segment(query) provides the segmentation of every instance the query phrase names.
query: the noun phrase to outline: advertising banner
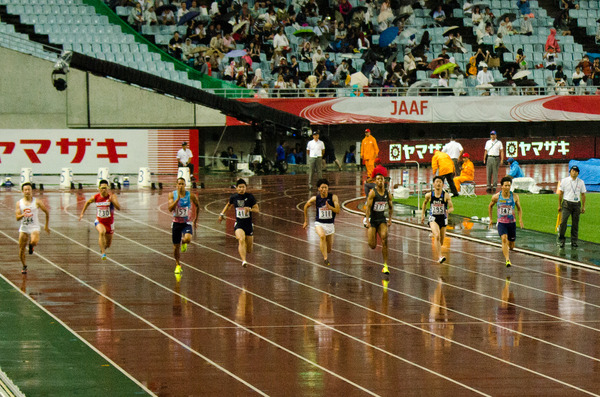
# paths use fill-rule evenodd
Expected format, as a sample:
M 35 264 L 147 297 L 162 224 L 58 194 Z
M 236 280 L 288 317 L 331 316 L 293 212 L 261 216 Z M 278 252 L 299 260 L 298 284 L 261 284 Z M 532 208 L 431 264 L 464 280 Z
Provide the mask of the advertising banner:
M 503 143 L 504 151 L 504 158 L 512 157 L 520 161 L 541 160 L 539 161 L 556 160 L 585 159 L 594 157 L 597 138 L 593 137 L 526 138 L 508 138 L 503 140 L 500 136 L 499 140 Z M 430 163 L 435 150 L 442 150 L 448 140 L 429 140 L 378 141 L 380 151 L 379 156 L 383 164 L 393 165 L 416 161 L 423 164 Z M 456 140 L 464 147 L 464 152 L 469 153 L 471 160 L 475 162 L 483 162 L 484 149 L 487 138 L 463 140 Z
M 257 102 L 284 111 L 307 118 L 312 124 L 324 125 L 333 124 L 433 123 L 519 122 L 562 121 L 600 121 L 600 96 L 509 96 L 467 97 L 444 96 L 394 97 L 378 97 L 307 98 L 262 98 L 240 99 L 247 102 Z M 227 117 L 227 125 L 242 125 L 236 118 Z
M 71 168 L 74 174 L 96 174 L 99 168 L 108 167 L 111 174 L 137 174 L 140 167 L 149 167 L 152 173 L 177 173 L 176 153 L 181 147 L 182 142 L 188 141 L 194 154 L 195 169 L 198 165 L 197 151 L 198 145 L 198 135 L 196 130 L 95 130 L 91 129 L 43 130 L 16 130 L 0 130 L 0 174 L 20 173 L 21 168 L 31 168 L 34 174 L 60 174 L 62 167 Z

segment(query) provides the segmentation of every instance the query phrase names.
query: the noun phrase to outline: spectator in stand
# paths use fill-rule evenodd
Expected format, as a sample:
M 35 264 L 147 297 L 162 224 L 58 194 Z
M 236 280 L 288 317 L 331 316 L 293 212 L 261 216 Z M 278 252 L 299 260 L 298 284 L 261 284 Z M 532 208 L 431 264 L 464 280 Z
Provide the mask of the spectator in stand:
M 273 42 L 274 56 L 279 57 L 286 54 L 290 49 L 290 44 L 288 39 L 284 31 L 284 27 L 279 27 L 276 34 L 273 38 Z
M 556 84 L 555 91 L 556 95 L 569 95 L 571 94 L 571 90 L 567 87 L 566 86 L 565 80 L 561 79 Z
M 504 20 L 500 22 L 498 30 L 498 34 L 501 34 L 500 33 L 505 37 L 509 36 L 507 35 L 512 35 L 517 34 L 517 32 L 513 27 L 512 23 L 509 16 L 506 16 Z
M 416 81 L 416 74 L 417 68 L 415 59 L 409 48 L 405 53 L 404 58 L 404 69 L 411 82 Z
M 141 27 L 144 23 L 144 11 L 142 10 L 142 6 L 140 3 L 136 2 L 135 7 L 131 7 L 131 9 L 130 13 L 128 17 L 128 23 L 135 28 L 137 32 L 141 31 Z
M 432 158 L 432 172 L 434 176 L 437 175 L 447 182 L 454 197 L 459 195 L 458 191 L 454 182 L 455 172 L 454 163 L 448 154 L 442 152 L 436 149 Z
M 432 16 L 433 20 L 437 23 L 441 25 L 444 25 L 446 20 L 446 15 L 443 9 L 441 4 L 436 7 L 437 8 L 433 11 Z
M 481 13 L 480 7 L 477 5 L 473 7 L 472 12 L 472 22 L 473 26 L 479 26 L 483 21 L 483 16 Z
M 525 16 L 526 15 L 531 18 L 533 18 L 534 17 L 531 11 L 529 0 L 517 0 L 517 7 L 519 10 L 521 16 Z
M 589 60 L 588 54 L 584 55 L 582 60 L 579 62 L 577 66 L 579 66 L 584 75 L 590 77 L 592 73 L 592 64 Z
M 483 22 L 487 24 L 488 23 L 494 25 L 495 21 L 495 16 L 488 6 L 486 6 L 484 10 L 483 17 Z
M 492 73 L 488 70 L 488 66 L 485 62 L 480 66 L 482 66 L 482 70 L 477 74 L 477 80 L 479 85 L 485 84 L 489 84 L 495 81 L 494 80 Z
M 177 11 L 177 21 L 179 21 L 183 16 L 189 12 L 189 11 L 187 8 L 187 3 L 184 1 L 180 3 L 180 6 Z
M 460 175 L 460 171 L 459 162 L 464 150 L 461 144 L 455 141 L 455 136 L 453 133 L 450 137 L 450 141 L 442 147 L 442 152 L 448 154 L 454 163 L 456 175 Z
M 182 46 L 182 60 L 186 62 L 191 66 L 194 64 L 195 56 L 196 56 L 195 47 L 192 43 L 192 40 L 189 38 L 187 38 Z
M 562 80 L 564 81 L 566 78 L 566 76 L 563 71 L 563 67 L 562 65 L 558 65 L 555 73 L 554 78 L 556 82 L 557 83 Z
M 291 148 L 286 158 L 286 162 L 289 164 L 296 164 L 296 148 L 294 147 L 295 148 Z
M 526 54 L 525 56 L 522 49 L 518 49 L 515 58 L 515 64 L 516 62 L 519 66 L 519 69 L 522 70 L 526 70 L 527 68 Z
M 555 20 L 553 24 L 554 27 L 562 36 L 571 35 L 571 25 L 572 21 L 568 13 L 568 10 L 562 10 L 558 15 Z
M 144 19 L 145 23 L 147 26 L 154 25 L 158 25 L 158 20 L 157 16 L 155 12 L 155 8 L 152 6 L 145 10 L 144 13 Z
M 286 160 L 286 151 L 284 146 L 286 142 L 285 140 L 280 140 L 279 145 L 276 149 L 276 164 L 280 162 L 282 162 Z
M 555 28 L 551 28 L 545 44 L 545 51 L 548 52 L 552 50 L 557 53 L 561 52 L 560 46 L 556 37 L 557 32 Z
M 544 61 L 544 67 L 549 70 L 556 70 L 557 66 L 556 59 L 556 54 L 555 54 L 553 49 L 548 50 L 550 51 L 545 52 L 543 57 Z
M 236 49 L 236 42 L 232 37 L 230 33 L 226 33 L 223 39 L 223 50 L 224 52 L 228 52 Z
M 600 58 L 595 58 L 592 67 L 592 85 L 596 87 L 600 87 Z
M 474 165 L 472 161 L 470 161 L 470 157 L 468 153 L 464 153 L 461 157 L 462 161 L 462 164 L 460 172 L 460 176 L 455 177 L 453 180 L 457 191 L 460 191 L 460 187 L 461 183 L 466 182 L 474 182 Z
M 519 33 L 522 35 L 526 35 L 529 36 L 533 35 L 533 26 L 530 18 L 528 15 L 524 15 L 520 23 L 520 29 Z
M 317 68 L 318 65 L 321 61 L 324 64 L 326 58 L 321 47 L 317 47 L 312 55 L 311 59 L 312 57 L 313 70 Z
M 166 25 L 175 25 L 176 23 L 176 18 L 172 10 L 167 8 L 162 12 L 161 24 Z
M 203 52 L 201 55 L 197 57 L 194 64 L 194 68 L 203 74 L 208 75 L 208 63 L 207 63 L 210 58 L 211 57 L 206 57 Z
M 339 12 L 345 23 L 345 24 L 349 24 L 351 15 L 352 7 L 348 0 L 340 0 L 339 7 Z
M 173 37 L 169 42 L 168 49 L 169 47 L 169 53 L 173 56 L 178 59 L 181 59 L 182 53 L 183 40 L 180 36 L 178 31 L 174 31 Z
M 572 75 L 572 81 L 574 86 L 579 86 L 580 82 L 581 82 L 585 75 L 582 71 L 580 66 L 578 65 Z
M 379 26 L 382 31 L 390 27 L 394 19 L 393 11 L 389 0 L 384 0 L 381 5 L 377 18 Z
M 355 145 L 351 145 L 349 148 L 349 151 L 346 152 L 344 159 L 344 163 L 349 164 L 356 164 L 356 154 L 355 156 L 356 147 Z
M 571 9 L 579 9 L 579 4 L 575 4 L 575 1 L 573 0 L 561 0 L 561 2 L 563 6 L 563 8 L 568 10 Z
M 521 168 L 520 167 L 518 162 L 511 157 L 507 158 L 507 162 L 509 165 L 509 170 L 507 175 L 511 176 L 513 178 L 521 178 L 525 176 Z

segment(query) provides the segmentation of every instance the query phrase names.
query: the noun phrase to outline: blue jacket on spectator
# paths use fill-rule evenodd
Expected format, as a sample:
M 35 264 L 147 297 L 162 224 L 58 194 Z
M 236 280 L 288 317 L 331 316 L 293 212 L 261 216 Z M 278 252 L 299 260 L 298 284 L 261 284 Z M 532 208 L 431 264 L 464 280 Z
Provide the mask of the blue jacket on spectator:
M 529 0 L 521 1 L 523 0 L 518 0 L 517 3 L 517 7 L 519 8 L 521 15 L 524 15 L 531 14 L 531 12 Z

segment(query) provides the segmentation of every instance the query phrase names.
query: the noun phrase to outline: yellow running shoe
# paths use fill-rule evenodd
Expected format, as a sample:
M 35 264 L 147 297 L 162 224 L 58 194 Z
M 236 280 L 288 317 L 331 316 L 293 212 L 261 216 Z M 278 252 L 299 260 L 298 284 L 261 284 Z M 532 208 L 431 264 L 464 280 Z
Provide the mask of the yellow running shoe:
M 388 267 L 385 263 L 382 269 L 382 273 L 385 274 L 390 274 Z
M 107 255 L 106 254 L 102 254 L 101 259 L 102 260 L 107 260 Z
M 512 266 L 510 265 L 512 265 L 510 260 L 507 260 L 506 263 L 506 267 L 508 268 Z
M 176 282 L 180 282 L 182 277 L 183 276 L 179 273 L 175 274 L 175 276 Z
M 179 264 L 177 265 L 176 266 L 174 273 L 176 274 L 180 274 L 182 273 L 182 269 L 180 265 Z
M 187 243 L 183 243 L 181 246 L 181 252 L 184 253 L 187 251 Z

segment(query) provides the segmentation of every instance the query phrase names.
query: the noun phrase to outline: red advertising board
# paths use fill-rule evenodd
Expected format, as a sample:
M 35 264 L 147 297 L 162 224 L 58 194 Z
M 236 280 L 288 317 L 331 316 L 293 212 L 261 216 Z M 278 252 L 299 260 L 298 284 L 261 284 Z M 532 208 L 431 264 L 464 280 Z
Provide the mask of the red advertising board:
M 520 161 L 545 160 L 563 160 L 592 158 L 599 152 L 595 149 L 599 144 L 600 139 L 593 137 L 553 137 L 551 138 L 513 138 L 499 139 L 503 144 L 505 158 L 512 157 Z M 391 165 L 408 163 L 416 161 L 420 163 L 430 163 L 435 150 L 441 150 L 448 141 L 427 139 L 427 140 L 379 141 L 380 152 L 379 156 L 383 164 Z M 463 146 L 464 152 L 469 153 L 472 162 L 483 162 L 486 137 L 466 140 L 457 140 Z

